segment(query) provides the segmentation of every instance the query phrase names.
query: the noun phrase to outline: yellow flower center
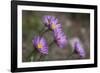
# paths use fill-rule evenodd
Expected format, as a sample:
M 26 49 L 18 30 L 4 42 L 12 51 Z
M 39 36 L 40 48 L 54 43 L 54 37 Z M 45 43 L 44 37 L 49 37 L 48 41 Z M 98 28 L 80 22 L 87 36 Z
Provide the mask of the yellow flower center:
M 40 42 L 37 46 L 38 48 L 42 48 L 43 47 L 41 43 Z
M 54 30 L 56 28 L 55 24 L 52 24 L 51 29 Z

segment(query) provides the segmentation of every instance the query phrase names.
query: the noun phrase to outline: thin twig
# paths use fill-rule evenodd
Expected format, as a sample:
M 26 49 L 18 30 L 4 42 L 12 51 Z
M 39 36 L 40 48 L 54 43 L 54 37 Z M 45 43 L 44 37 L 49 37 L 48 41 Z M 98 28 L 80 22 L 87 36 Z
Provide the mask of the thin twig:
M 30 60 L 29 59 L 33 54 L 35 51 L 35 47 L 34 50 L 30 51 L 32 52 L 27 56 L 26 60 Z

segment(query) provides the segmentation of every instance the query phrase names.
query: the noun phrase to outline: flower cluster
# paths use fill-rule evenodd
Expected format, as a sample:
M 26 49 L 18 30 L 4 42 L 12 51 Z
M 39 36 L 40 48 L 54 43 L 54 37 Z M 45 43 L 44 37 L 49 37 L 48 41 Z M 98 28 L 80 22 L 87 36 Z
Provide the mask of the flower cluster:
M 62 30 L 62 26 L 61 25 L 58 21 L 58 19 L 53 16 L 44 16 L 44 24 L 49 28 L 47 29 L 51 29 L 52 30 L 54 35 L 54 39 L 56 43 L 60 48 L 64 48 L 67 44 L 67 39 L 65 34 Z
M 58 47 L 63 48 L 67 45 L 68 41 L 67 37 L 64 32 L 62 28 L 62 27 L 61 23 L 59 23 L 57 18 L 53 16 L 52 16 L 47 15 L 43 17 L 43 22 L 48 29 L 49 31 L 50 29 L 53 33 L 54 41 L 56 43 Z M 48 46 L 47 42 L 45 38 L 41 36 L 37 36 L 33 38 L 35 39 L 32 40 L 32 42 L 35 48 L 37 48 L 40 53 L 44 54 L 48 54 Z M 71 45 L 75 53 L 76 52 L 80 57 L 84 58 L 85 56 L 85 51 L 79 39 L 77 38 L 75 38 L 71 40 Z

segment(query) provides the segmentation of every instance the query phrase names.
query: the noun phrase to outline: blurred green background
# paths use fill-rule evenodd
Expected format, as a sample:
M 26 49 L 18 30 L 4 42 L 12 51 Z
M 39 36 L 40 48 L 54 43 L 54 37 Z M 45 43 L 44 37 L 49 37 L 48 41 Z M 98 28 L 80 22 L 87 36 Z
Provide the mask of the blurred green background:
M 86 53 L 86 57 L 83 59 L 89 59 L 90 57 L 90 14 L 84 13 L 70 13 L 58 12 L 54 12 L 38 11 L 33 11 L 23 10 L 22 13 L 22 60 L 23 62 L 36 61 L 45 61 L 62 60 L 75 60 L 79 59 L 79 56 L 76 54 L 72 54 L 71 56 L 72 50 L 72 49 L 69 43 L 66 47 L 67 48 L 62 49 L 60 48 L 55 44 L 54 44 L 50 47 L 49 48 L 49 54 L 47 55 L 41 56 L 39 52 L 34 52 L 32 51 L 36 49 L 33 47 L 32 40 L 34 37 L 35 36 L 40 34 L 43 30 L 44 29 L 46 28 L 43 23 L 43 16 L 46 15 L 52 15 L 56 17 L 57 18 L 58 18 L 60 24 L 61 22 L 63 30 L 64 31 L 66 35 L 69 39 L 70 41 L 70 38 L 77 37 L 81 40 L 82 43 Z M 52 32 L 50 31 L 46 33 L 42 36 L 45 37 L 49 45 L 53 40 Z M 69 58 L 68 55 L 71 55 Z

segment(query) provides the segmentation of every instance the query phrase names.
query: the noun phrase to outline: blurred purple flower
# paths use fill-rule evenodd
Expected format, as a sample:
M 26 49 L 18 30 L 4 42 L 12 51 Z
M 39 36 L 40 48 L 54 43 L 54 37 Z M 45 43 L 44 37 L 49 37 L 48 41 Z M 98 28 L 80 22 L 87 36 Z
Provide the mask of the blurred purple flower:
M 32 40 L 32 42 L 34 47 L 37 48 L 40 53 L 44 54 L 48 54 L 48 45 L 46 41 L 43 37 L 38 36 L 36 37 Z
M 66 36 L 62 30 L 62 28 L 61 24 L 58 23 L 58 19 L 53 16 L 46 15 L 45 17 L 44 15 L 43 21 L 44 19 L 44 23 L 48 28 L 49 29 L 53 31 L 53 33 L 55 41 L 60 48 L 64 48 L 67 44 L 67 40 Z
M 67 38 L 65 34 L 62 30 L 63 29 L 58 28 L 60 29 L 56 29 L 54 32 L 54 38 L 56 43 L 60 48 L 64 48 L 67 44 Z
M 80 57 L 83 58 L 85 57 L 85 53 L 86 54 L 82 44 L 78 38 L 73 38 L 71 41 L 71 43 L 72 47 L 75 52 L 75 53 L 79 54 Z
M 45 17 L 44 15 L 43 21 L 44 19 L 44 23 L 48 28 L 49 29 L 54 30 L 58 28 L 61 28 L 61 24 L 58 24 L 58 19 L 53 16 L 46 15 Z

